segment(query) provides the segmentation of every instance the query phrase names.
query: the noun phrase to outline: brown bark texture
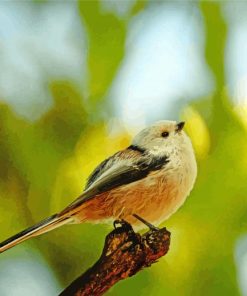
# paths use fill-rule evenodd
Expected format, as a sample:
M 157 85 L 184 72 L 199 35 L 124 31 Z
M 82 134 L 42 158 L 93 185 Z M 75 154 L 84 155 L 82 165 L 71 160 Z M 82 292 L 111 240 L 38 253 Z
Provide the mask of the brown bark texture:
M 121 221 L 117 221 L 115 229 L 106 236 L 105 243 L 102 254 L 98 261 L 90 268 L 69 285 L 59 296 L 90 296 L 88 295 L 98 296 L 102 295 L 115 284 L 119 281 L 131 276 L 132 276 L 142 269 L 149 266 L 154 263 L 168 252 L 170 243 L 170 232 L 163 228 L 155 230 L 151 230 L 142 235 L 134 232 L 130 224 L 122 220 Z

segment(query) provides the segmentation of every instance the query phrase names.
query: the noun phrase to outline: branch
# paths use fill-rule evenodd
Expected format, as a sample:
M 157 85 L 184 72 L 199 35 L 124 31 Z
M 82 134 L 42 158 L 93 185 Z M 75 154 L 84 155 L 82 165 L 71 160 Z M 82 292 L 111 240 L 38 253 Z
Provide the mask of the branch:
M 91 295 L 98 296 L 102 295 L 116 283 L 120 280 L 132 276 L 142 269 L 149 266 L 167 253 L 170 245 L 170 233 L 164 228 L 156 230 L 151 230 L 143 235 L 134 232 L 130 224 L 122 220 L 117 222 L 121 225 L 116 228 L 106 236 L 104 249 L 100 258 L 95 264 L 73 282 L 59 295 L 62 296 L 87 296 Z

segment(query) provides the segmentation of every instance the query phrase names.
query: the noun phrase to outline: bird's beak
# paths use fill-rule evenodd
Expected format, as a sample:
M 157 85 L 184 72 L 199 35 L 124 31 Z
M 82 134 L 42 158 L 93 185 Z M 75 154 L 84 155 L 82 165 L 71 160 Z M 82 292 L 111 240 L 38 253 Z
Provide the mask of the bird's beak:
M 176 126 L 176 132 L 178 132 L 182 130 L 185 124 L 185 122 L 179 122 Z

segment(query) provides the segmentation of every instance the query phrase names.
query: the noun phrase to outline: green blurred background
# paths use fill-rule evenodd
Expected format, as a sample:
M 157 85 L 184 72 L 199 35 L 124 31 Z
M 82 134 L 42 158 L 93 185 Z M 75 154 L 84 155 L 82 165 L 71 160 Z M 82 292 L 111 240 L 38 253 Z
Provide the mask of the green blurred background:
M 90 172 L 102 160 L 114 152 L 127 146 L 133 134 L 145 125 L 160 119 L 186 120 L 186 131 L 191 136 L 197 157 L 199 173 L 195 188 L 184 206 L 168 221 L 164 223 L 173 234 L 169 253 L 156 264 L 133 277 L 117 284 L 106 294 L 119 296 L 128 295 L 247 295 L 247 108 L 247 2 L 227 2 L 105 1 L 62 2 L 56 1 L 0 2 L 0 228 L 0 241 L 61 209 L 79 195 Z M 25 243 L 0 255 L 0 296 L 47 295 L 56 295 L 84 270 L 94 263 L 101 253 L 105 235 L 111 230 L 112 226 L 84 224 L 67 226 Z

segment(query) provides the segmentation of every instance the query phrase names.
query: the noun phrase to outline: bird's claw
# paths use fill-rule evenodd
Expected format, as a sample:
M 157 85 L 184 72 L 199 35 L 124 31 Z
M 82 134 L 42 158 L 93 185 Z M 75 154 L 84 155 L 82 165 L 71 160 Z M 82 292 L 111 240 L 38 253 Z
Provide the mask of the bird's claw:
M 150 223 L 138 215 L 137 214 L 133 214 L 133 216 L 144 224 L 152 231 L 159 231 L 159 228 Z
M 124 229 L 128 230 L 132 229 L 131 225 L 129 223 L 122 219 L 118 219 L 113 222 L 114 229 L 124 228 Z

